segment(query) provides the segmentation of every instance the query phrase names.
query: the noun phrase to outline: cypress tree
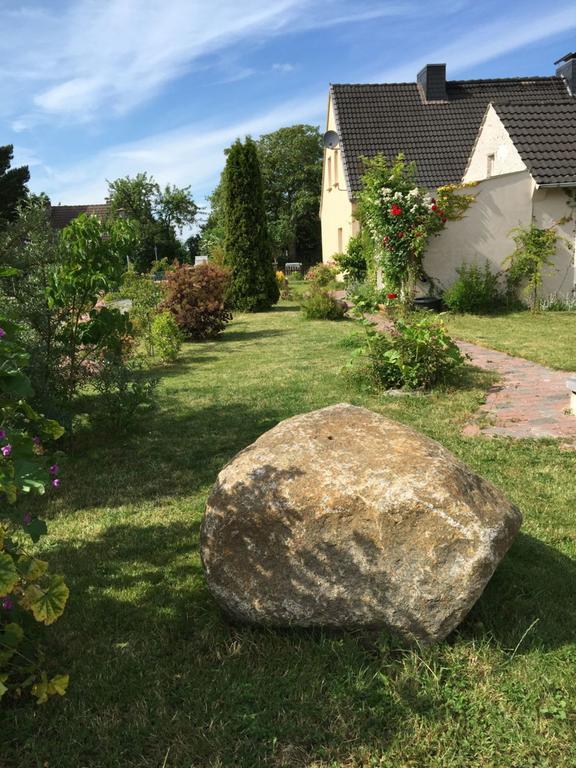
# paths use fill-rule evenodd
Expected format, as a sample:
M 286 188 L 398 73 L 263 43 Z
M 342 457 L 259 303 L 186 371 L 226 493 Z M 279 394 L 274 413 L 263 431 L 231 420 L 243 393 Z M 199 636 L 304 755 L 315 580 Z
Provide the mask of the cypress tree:
M 238 139 L 229 150 L 224 176 L 225 259 L 232 272 L 231 284 L 228 293 L 228 301 L 235 307 L 244 311 L 258 311 L 267 310 L 278 301 L 279 291 L 274 270 L 271 245 L 267 227 L 262 180 L 256 146 L 252 139 L 247 138 L 244 144 Z

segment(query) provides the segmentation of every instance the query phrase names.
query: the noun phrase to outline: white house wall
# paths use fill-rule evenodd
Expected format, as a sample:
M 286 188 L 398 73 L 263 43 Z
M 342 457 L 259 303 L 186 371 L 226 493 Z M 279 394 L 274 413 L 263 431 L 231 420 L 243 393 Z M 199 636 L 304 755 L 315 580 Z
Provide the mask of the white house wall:
M 438 288 L 447 288 L 457 277 L 457 268 L 464 262 L 482 265 L 488 262 L 493 271 L 502 269 L 504 260 L 514 249 L 514 244 L 510 237 L 510 231 L 515 227 L 529 225 L 531 220 L 533 180 L 527 171 L 497 176 L 487 179 L 468 191 L 476 195 L 476 200 L 469 208 L 463 220 L 449 222 L 440 235 L 431 239 L 424 261 L 424 269 L 438 284 Z
M 555 227 L 558 234 L 557 249 L 553 265 L 545 270 L 543 289 L 545 293 L 557 293 L 567 294 L 573 290 L 575 283 L 575 258 L 574 254 L 575 238 L 575 221 L 571 218 L 567 221 L 559 223 L 563 219 L 576 212 L 569 205 L 569 198 L 564 190 L 555 188 L 539 188 L 534 192 L 533 201 L 533 212 L 535 224 L 541 228 Z
M 322 235 L 322 253 L 324 262 L 332 261 L 334 254 L 345 250 L 350 239 L 358 230 L 358 224 L 353 217 L 353 207 L 346 188 L 346 182 L 340 149 L 334 150 L 324 149 L 324 156 L 321 207 L 320 211 Z M 328 111 L 327 130 L 337 130 L 332 103 L 330 98 Z
M 464 182 L 482 180 L 490 176 L 502 175 L 526 170 L 526 166 L 494 108 L 491 104 L 487 112 L 463 178 Z M 493 157 L 493 161 L 489 162 L 489 157 Z

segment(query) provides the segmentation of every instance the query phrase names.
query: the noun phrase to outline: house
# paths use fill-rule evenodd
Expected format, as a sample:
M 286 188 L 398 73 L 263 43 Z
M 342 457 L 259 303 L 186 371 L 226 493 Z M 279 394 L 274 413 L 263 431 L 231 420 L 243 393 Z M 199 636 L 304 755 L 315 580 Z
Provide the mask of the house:
M 50 209 L 51 223 L 54 228 L 59 230 L 65 228 L 74 219 L 83 214 L 94 215 L 101 220 L 105 219 L 108 212 L 108 208 L 107 204 L 89 204 L 87 205 L 51 205 Z
M 361 187 L 362 157 L 382 153 L 392 160 L 401 151 L 407 160 L 416 162 L 418 184 L 429 189 L 461 181 L 479 182 L 474 191 L 476 199 L 463 220 L 452 223 L 430 242 L 424 263 L 425 271 L 442 287 L 446 287 L 456 278 L 456 269 L 463 261 L 489 264 L 498 270 L 515 247 L 509 235 L 514 227 L 527 225 L 534 220 L 541 227 L 557 225 L 558 247 L 553 266 L 545 277 L 545 292 L 572 292 L 576 283 L 574 254 L 575 234 L 571 192 L 576 191 L 576 52 L 559 60 L 555 76 L 451 81 L 446 79 L 446 64 L 426 64 L 413 83 L 330 85 L 326 129 L 330 132 L 325 143 L 321 206 L 323 261 L 331 261 L 334 253 L 344 251 L 350 238 L 360 230 L 354 216 L 355 196 Z

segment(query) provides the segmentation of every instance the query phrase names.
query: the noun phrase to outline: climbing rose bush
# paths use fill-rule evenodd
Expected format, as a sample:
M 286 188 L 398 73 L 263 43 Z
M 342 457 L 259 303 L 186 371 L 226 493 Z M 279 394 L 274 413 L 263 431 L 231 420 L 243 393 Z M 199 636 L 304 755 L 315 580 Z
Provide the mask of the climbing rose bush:
M 62 576 L 49 573 L 47 562 L 36 557 L 28 551 L 28 543 L 38 541 L 47 531 L 46 523 L 29 511 L 23 511 L 20 501 L 33 494 L 43 494 L 48 490 L 56 491 L 61 485 L 59 465 L 49 461 L 48 446 L 65 432 L 58 423 L 39 414 L 27 402 L 33 393 L 29 380 L 23 371 L 29 360 L 18 341 L 19 328 L 0 312 L 0 699 L 9 692 L 18 697 L 28 688 L 41 704 L 52 694 L 65 695 L 69 676 L 60 674 L 50 678 L 35 658 L 33 644 L 25 635 L 25 614 L 29 614 L 38 622 L 49 625 L 62 615 L 68 596 L 68 589 Z M 0 268 L 0 277 L 14 275 L 14 270 Z
M 435 196 L 417 186 L 415 164 L 405 162 L 403 154 L 399 154 L 391 165 L 382 154 L 364 161 L 366 169 L 362 179 L 363 188 L 358 197 L 357 215 L 361 223 L 368 231 L 375 247 L 377 261 L 387 288 L 398 295 L 401 304 L 408 305 L 413 301 L 417 281 L 423 274 L 423 260 L 429 238 L 440 233 L 448 221 L 460 219 L 474 199 L 473 195 L 461 194 L 464 185 L 452 185 L 439 188 Z

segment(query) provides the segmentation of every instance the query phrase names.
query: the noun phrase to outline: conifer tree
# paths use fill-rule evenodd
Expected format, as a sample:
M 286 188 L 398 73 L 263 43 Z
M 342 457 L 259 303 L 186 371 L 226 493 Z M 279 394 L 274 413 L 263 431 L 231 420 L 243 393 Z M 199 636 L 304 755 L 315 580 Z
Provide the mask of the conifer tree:
M 18 203 L 27 196 L 28 190 L 26 185 L 30 177 L 28 166 L 24 166 L 16 168 L 10 168 L 11 162 L 13 158 L 13 145 L 0 146 L 0 229 L 4 228 L 8 222 L 13 220 L 16 215 Z
M 245 311 L 265 311 L 278 301 L 279 292 L 273 264 L 271 244 L 268 233 L 261 176 L 256 146 L 252 139 L 247 138 L 244 144 L 238 139 L 228 152 L 224 181 L 225 259 L 232 273 L 228 299 L 232 306 Z

